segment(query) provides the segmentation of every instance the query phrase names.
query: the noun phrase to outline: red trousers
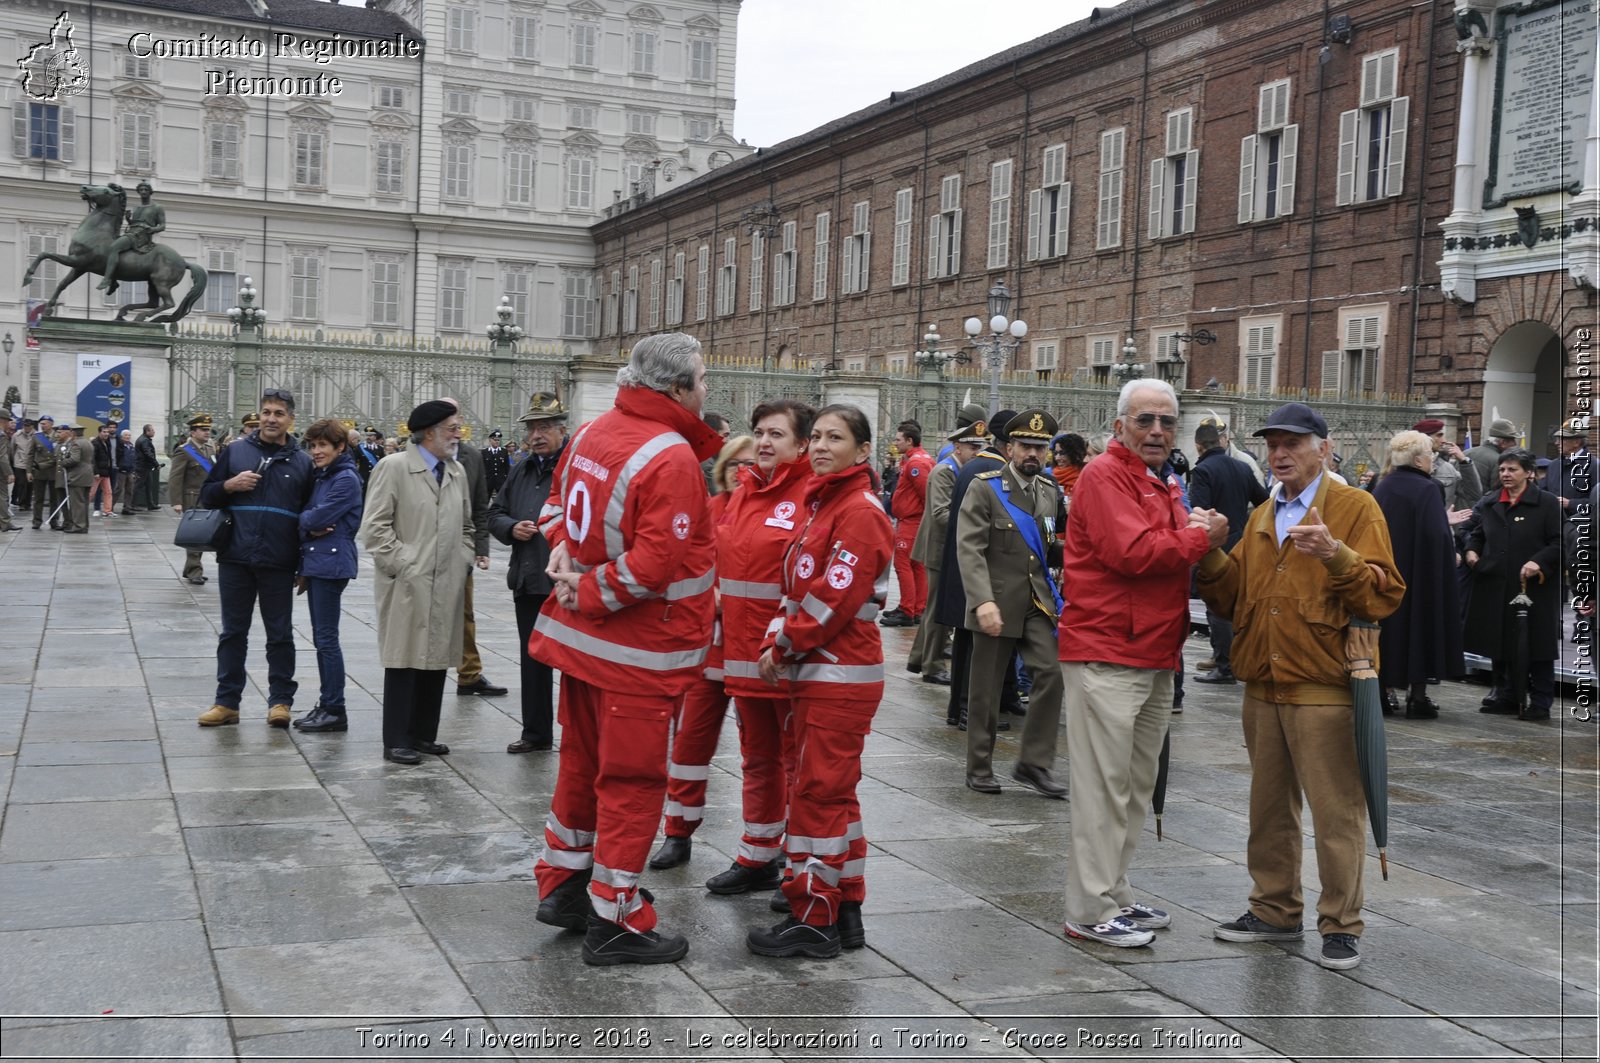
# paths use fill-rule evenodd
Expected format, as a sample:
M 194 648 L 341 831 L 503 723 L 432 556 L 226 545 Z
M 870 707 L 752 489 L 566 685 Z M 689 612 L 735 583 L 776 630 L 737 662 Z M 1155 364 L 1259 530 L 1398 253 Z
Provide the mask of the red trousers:
M 795 773 L 795 750 L 791 703 L 786 699 L 739 696 L 735 700 L 742 758 L 742 777 L 743 832 L 737 850 L 737 863 L 751 867 L 763 866 L 782 857 L 789 796 Z
M 673 719 L 673 734 L 668 769 L 665 834 L 670 837 L 688 837 L 695 831 L 703 818 L 710 762 L 716 750 L 729 699 L 721 682 L 701 679 L 687 691 Z
M 840 902 L 862 902 L 866 896 L 864 874 L 867 849 L 856 790 L 861 774 L 861 756 L 877 701 L 845 701 L 802 696 L 793 699 L 797 747 L 796 770 L 789 806 L 787 845 L 789 875 L 781 886 L 795 917 L 811 925 L 831 925 L 837 922 Z
M 920 526 L 921 517 L 914 520 L 902 519 L 897 522 L 894 532 L 894 553 L 893 564 L 900 591 L 899 608 L 908 616 L 920 616 L 926 607 L 928 591 L 925 565 L 911 559 L 911 550 Z
M 558 714 L 562 729 L 558 777 L 545 827 L 545 847 L 535 867 L 541 900 L 573 875 L 593 868 L 589 891 L 595 913 L 638 932 L 654 929 L 657 913 L 637 888 L 661 815 L 667 784 L 668 726 L 682 698 L 657 695 L 622 694 L 597 688 L 568 674 L 562 676 Z

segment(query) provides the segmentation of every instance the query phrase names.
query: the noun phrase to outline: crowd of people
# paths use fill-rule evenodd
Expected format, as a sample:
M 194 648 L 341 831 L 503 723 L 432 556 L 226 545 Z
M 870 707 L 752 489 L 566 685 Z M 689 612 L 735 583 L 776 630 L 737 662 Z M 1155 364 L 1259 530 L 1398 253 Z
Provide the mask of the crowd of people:
M 1302 402 L 1283 405 L 1255 430 L 1265 461 L 1241 452 L 1218 417 L 1201 421 L 1192 468 L 1178 448 L 1179 398 L 1167 382 L 1137 378 L 1121 388 L 1110 434 L 1065 433 L 1048 411 L 963 409 L 942 441 L 911 420 L 895 426 L 892 486 L 879 476 L 869 418 L 853 406 L 770 399 L 751 411 L 745 432 L 706 410 L 705 365 L 696 339 L 670 332 L 634 344 L 612 410 L 569 433 L 568 410 L 553 393 L 532 396 L 519 446 L 465 444 L 460 404 L 441 396 L 410 411 L 404 446 L 324 418 L 295 436 L 295 396 L 269 387 L 241 437 L 214 448 L 211 418 L 199 414 L 172 455 L 168 500 L 176 511 L 225 511 L 228 533 L 214 543 L 221 610 L 216 695 L 200 726 L 235 726 L 241 718 L 249 630 L 258 611 L 266 637 L 268 725 L 314 734 L 347 732 L 341 596 L 370 555 L 382 669 L 382 757 L 401 766 L 450 753 L 438 732 L 449 669 L 461 695 L 507 695 L 484 676 L 476 645 L 472 576 L 489 568 L 489 538 L 505 543 L 519 638 L 521 730 L 509 754 L 559 751 L 558 772 L 537 864 L 538 921 L 581 934 L 590 965 L 674 962 L 688 953 L 687 938 L 664 929 L 642 873 L 686 864 L 704 813 L 710 766 L 731 703 L 738 725 L 743 807 L 733 863 L 705 883 L 717 896 L 769 891 L 779 923 L 749 929 L 746 946 L 759 956 L 828 958 L 865 944 L 867 844 L 858 792 L 863 747 L 885 688 L 884 628 L 915 627 L 906 669 L 948 689 L 946 723 L 966 731 L 965 786 L 997 796 L 996 735 L 1022 719 L 1011 780 L 1048 799 L 1073 798 L 1063 923 L 1068 936 L 1118 947 L 1148 946 L 1172 916 L 1135 895 L 1128 876 L 1183 683 L 1191 597 L 1203 599 L 1212 651 L 1195 682 L 1243 686 L 1242 720 L 1251 771 L 1248 911 L 1213 930 L 1221 941 L 1291 940 L 1302 935 L 1300 805 L 1310 803 L 1322 890 L 1315 915 L 1323 966 L 1348 969 L 1360 961 L 1365 808 L 1356 760 L 1344 637 L 1353 621 L 1382 625 L 1380 676 L 1416 719 L 1438 715 L 1427 686 L 1461 674 L 1464 649 L 1494 661 L 1488 712 L 1548 717 L 1564 601 L 1592 618 L 1592 588 L 1563 566 L 1563 547 L 1592 541 L 1597 468 L 1574 421 L 1559 432 L 1565 457 L 1542 489 L 1536 459 L 1496 420 L 1485 448 L 1454 448 L 1434 420 L 1392 438 L 1383 472 L 1354 488 L 1338 474 L 1325 418 Z M 66 531 L 109 513 L 119 489 L 129 512 L 148 500 L 154 429 L 135 442 L 103 428 L 91 443 L 41 417 L 27 436 L 0 410 L 0 469 L 29 474 L 35 527 L 64 511 Z M 296 719 L 295 594 L 306 596 L 320 682 L 314 707 Z M 183 578 L 203 584 L 202 551 L 189 552 Z M 1055 773 L 1065 721 L 1066 781 Z

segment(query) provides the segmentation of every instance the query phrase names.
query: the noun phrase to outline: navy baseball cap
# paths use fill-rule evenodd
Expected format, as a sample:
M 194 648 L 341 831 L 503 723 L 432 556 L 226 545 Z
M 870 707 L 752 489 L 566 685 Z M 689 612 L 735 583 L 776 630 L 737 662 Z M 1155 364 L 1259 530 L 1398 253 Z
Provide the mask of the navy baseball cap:
M 1305 404 L 1295 402 L 1283 405 L 1272 412 L 1264 426 L 1251 434 L 1256 437 L 1260 437 L 1273 430 L 1288 431 L 1301 434 L 1312 434 L 1325 438 L 1329 433 L 1326 421 L 1320 414 Z

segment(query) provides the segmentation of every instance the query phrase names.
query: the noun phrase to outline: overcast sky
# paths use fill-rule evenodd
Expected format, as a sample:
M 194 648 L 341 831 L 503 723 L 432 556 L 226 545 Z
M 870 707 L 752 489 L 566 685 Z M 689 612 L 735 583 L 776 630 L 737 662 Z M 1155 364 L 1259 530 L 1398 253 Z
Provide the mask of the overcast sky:
M 733 134 L 755 146 L 768 146 L 802 133 L 882 99 L 892 91 L 906 90 L 1087 16 L 1094 0 L 743 0 L 739 13 L 735 128 Z M 1098 0 L 1107 9 L 1119 0 Z

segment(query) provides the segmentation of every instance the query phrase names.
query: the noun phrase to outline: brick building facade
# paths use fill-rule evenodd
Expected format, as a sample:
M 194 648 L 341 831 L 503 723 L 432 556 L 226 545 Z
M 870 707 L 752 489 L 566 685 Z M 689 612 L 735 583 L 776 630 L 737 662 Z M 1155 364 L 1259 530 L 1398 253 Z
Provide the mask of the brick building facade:
M 1011 313 L 1031 326 L 1012 366 L 1071 380 L 1109 378 L 1130 337 L 1144 368 L 1192 388 L 1211 382 L 1242 390 L 1420 393 L 1478 423 L 1491 335 L 1531 315 L 1564 336 L 1593 316 L 1594 298 L 1563 271 L 1501 279 L 1477 306 L 1441 291 L 1439 268 L 1456 179 L 1461 66 L 1454 12 L 1447 3 L 1400 6 L 1369 0 L 1332 6 L 1300 0 L 1236 0 L 1204 4 L 1133 0 L 748 157 L 649 201 L 635 201 L 596 225 L 600 350 L 619 350 L 657 328 L 684 328 L 722 354 L 763 360 L 764 364 L 883 371 L 905 366 L 933 324 L 951 345 L 998 279 L 1017 297 Z

